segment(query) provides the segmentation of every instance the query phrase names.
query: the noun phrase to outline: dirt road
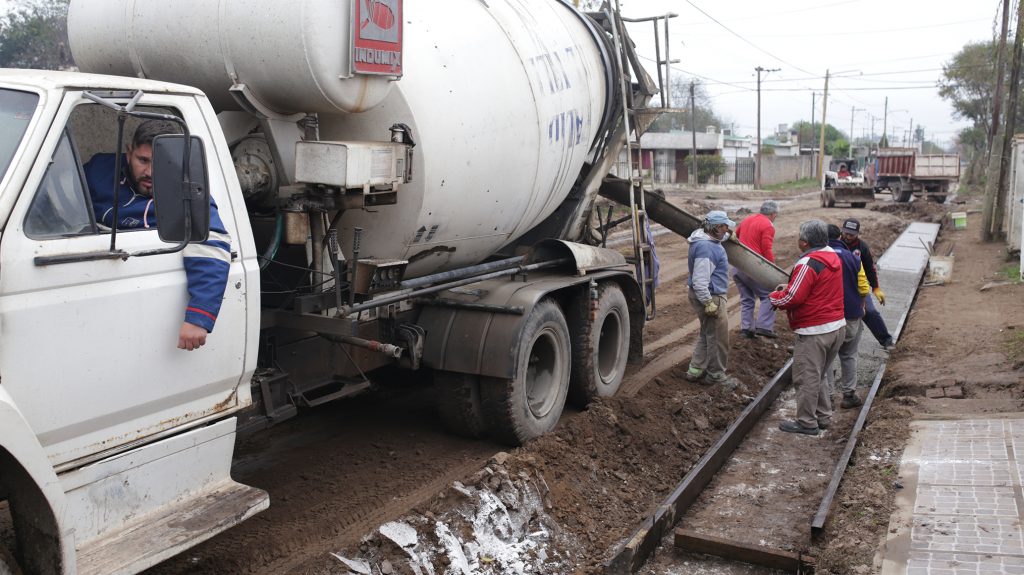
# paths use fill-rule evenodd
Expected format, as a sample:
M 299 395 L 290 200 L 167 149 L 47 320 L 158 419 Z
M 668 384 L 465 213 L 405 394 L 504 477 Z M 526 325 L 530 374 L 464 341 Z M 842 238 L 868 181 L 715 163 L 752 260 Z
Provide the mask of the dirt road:
M 359 398 L 313 410 L 274 429 L 249 437 L 237 446 L 235 479 L 270 491 L 270 511 L 150 571 L 156 573 L 347 573 L 350 569 L 336 557 L 373 559 L 397 573 L 414 572 L 400 565 L 410 557 L 396 533 L 410 527 L 422 550 L 448 541 L 438 525 L 455 509 L 461 510 L 463 536 L 472 533 L 480 517 L 467 515 L 462 504 L 487 492 L 505 495 L 499 505 L 507 518 L 523 517 L 521 522 L 495 527 L 517 536 L 521 545 L 517 572 L 567 573 L 592 571 L 650 508 L 664 497 L 786 358 L 788 331 L 784 318 L 777 323 L 783 337 L 774 342 L 733 338 L 732 371 L 744 384 L 732 391 L 687 384 L 681 377 L 695 334 L 692 312 L 685 300 L 686 242 L 670 234 L 658 237 L 658 252 L 663 264 L 657 318 L 645 327 L 646 365 L 632 370 L 620 396 L 579 414 L 568 413 L 556 432 L 507 455 L 495 442 L 465 440 L 445 434 L 432 409 L 430 382 L 399 372 L 379 382 L 374 391 Z M 857 216 L 874 251 L 881 253 L 911 219 L 940 220 L 945 208 L 920 202 L 896 208 L 880 195 L 875 209 L 821 209 L 816 192 L 799 190 L 789 193 L 668 194 L 670 199 L 695 213 L 718 207 L 743 217 L 770 196 L 782 202 L 775 247 L 779 265 L 787 268 L 797 256 L 796 238 L 799 222 L 815 216 L 837 224 L 845 217 Z M 955 306 L 918 329 L 916 313 L 896 354 L 888 400 L 865 433 L 867 449 L 897 451 L 902 448 L 898 421 L 912 405 L 929 376 L 915 376 L 923 365 L 903 356 L 943 357 L 969 344 L 975 350 L 984 339 L 975 334 L 947 341 L 929 334 L 958 324 Z M 817 552 L 836 565 L 854 565 L 874 547 L 870 528 L 860 537 L 827 538 Z M 460 549 L 470 572 L 503 573 L 504 547 L 483 551 L 478 539 L 477 547 Z M 947 287 L 924 292 L 918 304 L 941 307 Z M 422 561 L 458 566 L 458 553 L 435 553 Z M 1001 348 L 995 346 L 985 362 L 998 363 Z M 841 515 L 836 522 L 848 533 L 852 519 Z M 988 298 L 967 304 L 980 312 Z M 385 534 L 375 530 L 380 524 L 396 525 Z M 731 325 L 738 330 L 733 296 Z M 973 324 L 989 318 L 978 314 L 967 321 Z M 872 436 L 892 421 L 896 428 Z M 1019 389 L 1003 391 L 1005 397 L 1020 395 Z M 892 390 L 913 390 L 911 399 Z M 855 481 L 879 482 L 871 474 Z M 846 497 L 853 502 L 863 495 L 855 491 Z M 874 514 L 886 516 L 882 501 Z

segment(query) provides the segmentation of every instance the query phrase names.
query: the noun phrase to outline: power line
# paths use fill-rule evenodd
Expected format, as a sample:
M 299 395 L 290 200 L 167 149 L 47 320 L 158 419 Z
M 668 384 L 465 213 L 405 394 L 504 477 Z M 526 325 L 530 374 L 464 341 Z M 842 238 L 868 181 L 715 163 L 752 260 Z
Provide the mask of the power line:
M 962 25 L 962 24 L 983 21 L 988 21 L 988 18 L 976 19 L 917 26 L 870 30 L 861 30 L 841 32 L 839 31 L 812 33 L 762 34 L 756 34 L 751 36 L 757 38 L 778 38 L 782 37 L 787 38 L 810 37 L 828 37 L 848 35 L 882 34 L 894 32 L 902 32 Z
M 729 22 L 735 22 L 753 20 L 762 20 L 767 17 L 771 17 L 819 10 L 827 8 L 846 4 L 859 3 L 861 0 L 845 0 L 843 1 L 815 6 L 808 8 L 759 14 L 741 18 L 730 19 Z M 681 26 L 700 26 L 700 23 L 692 22 L 694 23 L 683 23 L 677 25 Z
M 758 46 L 741 35 L 737 33 L 719 21 L 695 4 L 690 0 L 684 0 L 695 9 L 714 22 L 744 42 L 780 62 L 809 75 L 813 76 L 814 74 L 780 58 Z

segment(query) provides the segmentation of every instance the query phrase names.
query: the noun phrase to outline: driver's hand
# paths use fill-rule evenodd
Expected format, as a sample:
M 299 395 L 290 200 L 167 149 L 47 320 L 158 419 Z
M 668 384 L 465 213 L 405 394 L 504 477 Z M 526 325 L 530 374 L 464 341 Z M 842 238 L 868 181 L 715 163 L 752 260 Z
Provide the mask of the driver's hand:
M 208 333 L 206 329 L 187 322 L 184 322 L 179 332 L 179 339 L 177 347 L 180 349 L 191 351 L 198 349 L 205 344 Z

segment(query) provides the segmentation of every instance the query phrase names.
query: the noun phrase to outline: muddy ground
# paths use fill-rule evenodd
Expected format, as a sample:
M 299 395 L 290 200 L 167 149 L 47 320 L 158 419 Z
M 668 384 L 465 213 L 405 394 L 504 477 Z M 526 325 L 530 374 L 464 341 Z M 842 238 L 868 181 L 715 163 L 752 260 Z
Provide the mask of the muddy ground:
M 271 430 L 243 439 L 236 450 L 235 479 L 270 491 L 272 508 L 255 518 L 151 570 L 155 573 L 548 573 L 593 573 L 616 546 L 670 491 L 788 357 L 789 333 L 784 317 L 777 322 L 778 341 L 738 339 L 737 297 L 730 297 L 730 321 L 734 331 L 730 370 L 743 384 L 733 390 L 688 384 L 682 377 L 695 335 L 694 316 L 685 299 L 686 244 L 670 233 L 657 238 L 662 270 L 658 317 L 645 327 L 645 365 L 631 368 L 621 394 L 579 413 L 567 413 L 556 432 L 510 452 L 494 442 L 467 440 L 445 434 L 433 410 L 429 380 L 395 373 L 362 397 L 312 410 Z M 923 288 L 892 359 L 881 397 L 876 402 L 824 537 L 811 547 L 824 573 L 872 573 L 873 556 L 888 523 L 898 461 L 911 416 L 969 410 L 1021 412 L 1024 317 L 1020 284 L 1001 285 L 979 292 L 1005 265 L 999 244 L 981 244 L 974 229 L 956 233 L 944 227 L 942 236 L 957 256 L 952 284 Z M 859 218 L 872 249 L 880 255 L 910 220 L 941 221 L 948 207 L 920 202 L 896 207 L 883 196 L 867 209 L 823 209 L 809 190 L 770 193 L 669 193 L 670 199 L 696 212 L 720 206 L 742 217 L 768 196 L 782 201 L 776 241 L 777 261 L 786 268 L 797 256 L 796 232 L 800 222 L 815 216 L 837 224 L 851 214 Z M 963 385 L 967 399 L 926 399 L 927 388 L 952 382 Z M 785 462 L 801 453 L 780 451 L 769 455 Z M 652 564 L 647 573 L 669 573 L 670 566 Z

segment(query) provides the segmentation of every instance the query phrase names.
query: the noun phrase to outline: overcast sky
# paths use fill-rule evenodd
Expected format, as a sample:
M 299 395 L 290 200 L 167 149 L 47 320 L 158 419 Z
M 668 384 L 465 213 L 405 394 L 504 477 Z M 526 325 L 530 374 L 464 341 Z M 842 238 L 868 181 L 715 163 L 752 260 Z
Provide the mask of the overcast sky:
M 672 67 L 703 82 L 716 114 L 734 123 L 738 135 L 756 134 L 756 67 L 780 70 L 762 75 L 762 134 L 773 132 L 777 125 L 811 118 L 812 90 L 818 92 L 816 118 L 821 119 L 821 97 L 826 69 L 831 71 L 827 122 L 848 133 L 853 113 L 853 133 L 859 138 L 870 131 L 874 115 L 875 133 L 881 135 L 885 98 L 889 101 L 888 127 L 891 138 L 895 126 L 898 140 L 911 125 L 924 125 L 927 138 L 946 145 L 967 122 L 953 118 L 952 109 L 935 88 L 943 66 L 968 42 L 989 41 L 997 27 L 1002 0 L 787 0 L 771 2 L 748 0 L 620 0 L 622 12 L 626 17 L 643 17 L 673 12 L 679 15 L 670 20 L 670 57 L 681 61 Z M 627 25 L 653 76 L 655 55 L 652 23 Z M 677 107 L 685 107 L 687 102 L 672 102 Z
M 670 21 L 670 57 L 681 61 L 672 68 L 702 81 L 717 114 L 734 124 L 737 135 L 756 134 L 756 67 L 780 70 L 762 74 L 762 134 L 773 132 L 777 125 L 811 118 L 812 91 L 818 92 L 815 116 L 820 122 L 825 70 L 833 74 L 829 89 L 828 122 L 849 133 L 853 107 L 853 132 L 858 138 L 871 130 L 873 115 L 875 134 L 881 134 L 885 97 L 889 99 L 888 134 L 896 128 L 898 140 L 911 125 L 924 125 L 927 138 L 946 145 L 967 122 L 954 119 L 950 105 L 938 96 L 935 86 L 944 64 L 967 43 L 992 39 L 1002 0 L 723 0 L 619 0 L 625 17 L 644 17 L 673 12 L 679 15 Z M 629 31 L 655 78 L 653 24 L 629 24 Z M 10 0 L 0 0 L 0 11 L 6 12 Z M 687 102 L 672 102 L 682 108 Z

